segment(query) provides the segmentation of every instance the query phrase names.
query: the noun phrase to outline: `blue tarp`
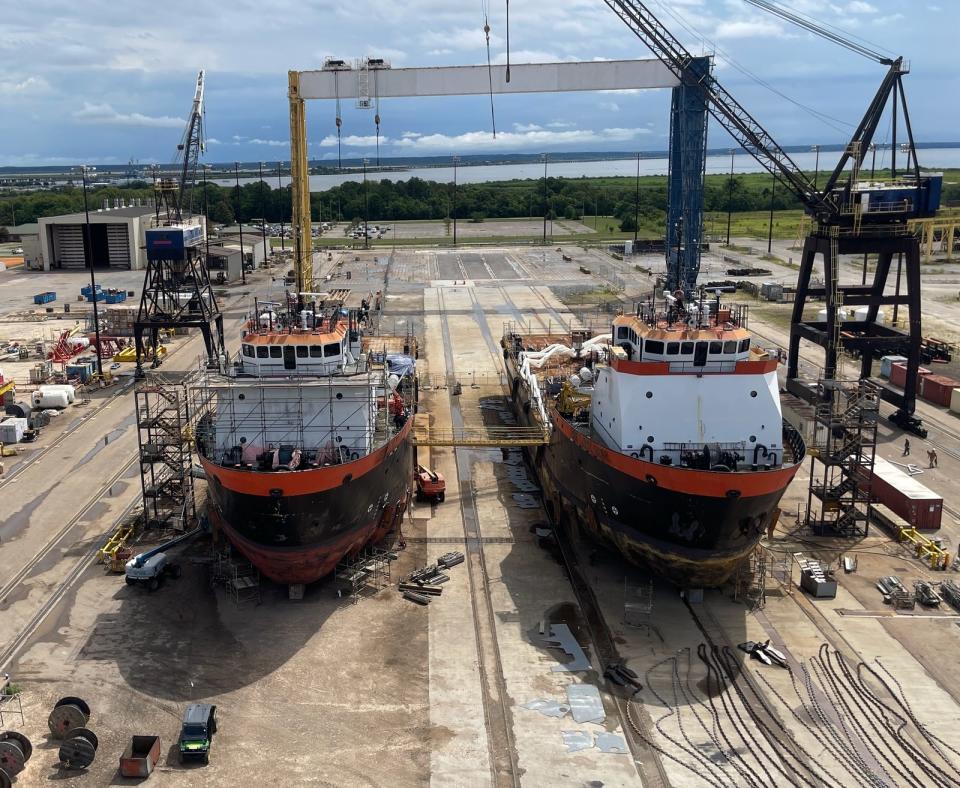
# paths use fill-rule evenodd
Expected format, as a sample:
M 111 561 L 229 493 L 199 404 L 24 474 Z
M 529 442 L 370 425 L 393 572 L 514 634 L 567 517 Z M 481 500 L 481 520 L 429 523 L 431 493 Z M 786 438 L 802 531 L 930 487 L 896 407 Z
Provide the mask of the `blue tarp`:
M 391 354 L 386 357 L 388 370 L 392 374 L 396 374 L 401 377 L 415 374 L 415 360 L 410 356 L 399 354 Z

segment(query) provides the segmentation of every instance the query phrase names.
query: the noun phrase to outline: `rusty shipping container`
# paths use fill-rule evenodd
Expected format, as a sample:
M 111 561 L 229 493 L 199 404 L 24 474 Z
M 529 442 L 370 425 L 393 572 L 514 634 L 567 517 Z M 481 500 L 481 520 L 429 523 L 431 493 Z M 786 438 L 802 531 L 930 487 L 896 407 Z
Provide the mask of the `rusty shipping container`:
M 890 370 L 890 382 L 894 385 L 900 388 L 904 388 L 906 380 L 906 374 L 907 368 L 906 364 L 892 363 Z M 918 371 L 918 377 L 922 377 L 931 374 L 930 370 L 921 366 Z
M 944 407 L 950 407 L 953 390 L 959 385 L 957 381 L 942 375 L 929 374 L 920 378 L 919 396 L 926 401 Z
M 931 491 L 917 480 L 892 463 L 880 457 L 876 457 L 871 482 L 871 496 L 908 522 L 912 527 L 923 530 L 935 530 L 940 528 L 943 504 L 942 497 Z

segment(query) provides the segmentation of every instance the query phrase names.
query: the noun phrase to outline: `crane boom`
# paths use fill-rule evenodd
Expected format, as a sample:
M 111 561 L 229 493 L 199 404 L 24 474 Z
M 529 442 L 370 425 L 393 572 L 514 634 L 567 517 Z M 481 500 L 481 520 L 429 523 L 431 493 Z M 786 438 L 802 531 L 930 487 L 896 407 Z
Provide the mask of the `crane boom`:
M 800 168 L 750 113 L 726 91 L 709 72 L 697 75 L 688 66 L 695 59 L 640 0 L 603 0 L 663 63 L 685 84 L 695 87 L 707 98 L 709 112 L 731 136 L 765 168 L 772 173 L 797 195 L 808 211 L 815 216 L 826 216 L 836 213 L 838 208 L 818 191 Z
M 196 174 L 200 154 L 205 151 L 205 143 L 203 131 L 204 95 L 204 83 L 205 71 L 201 69 L 197 77 L 195 94 L 185 130 L 177 149 L 176 162 L 180 165 L 178 181 L 181 209 L 188 214 L 192 207 L 192 189 L 196 182 Z

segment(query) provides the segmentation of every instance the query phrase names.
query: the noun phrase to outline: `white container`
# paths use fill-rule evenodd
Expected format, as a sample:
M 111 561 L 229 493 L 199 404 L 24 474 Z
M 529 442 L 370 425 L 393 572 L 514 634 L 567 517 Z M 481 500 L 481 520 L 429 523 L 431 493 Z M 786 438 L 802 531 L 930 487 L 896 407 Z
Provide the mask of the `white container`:
M 870 308 L 869 306 L 862 306 L 856 308 L 854 311 L 854 320 L 860 322 L 865 322 Z M 881 309 L 878 309 L 875 322 L 881 324 L 885 324 L 886 320 L 885 310 Z
M 84 337 L 68 337 L 66 341 L 68 345 L 74 348 L 86 348 L 90 346 L 90 342 L 88 338 Z
M 49 391 L 45 392 L 37 391 L 31 395 L 31 402 L 34 408 L 41 409 L 55 408 L 64 409 L 69 406 L 69 399 L 66 391 Z
M 21 418 L 9 418 L 0 423 L 0 441 L 7 445 L 19 443 L 22 439 L 24 433 L 28 426 L 28 420 Z
M 960 415 L 960 388 L 955 388 L 952 393 L 950 406 L 949 407 L 950 412 Z
M 74 386 L 67 384 L 47 384 L 39 386 L 39 391 L 43 393 L 48 391 L 52 392 L 59 391 L 66 392 L 69 403 L 74 403 L 76 396 L 76 391 Z

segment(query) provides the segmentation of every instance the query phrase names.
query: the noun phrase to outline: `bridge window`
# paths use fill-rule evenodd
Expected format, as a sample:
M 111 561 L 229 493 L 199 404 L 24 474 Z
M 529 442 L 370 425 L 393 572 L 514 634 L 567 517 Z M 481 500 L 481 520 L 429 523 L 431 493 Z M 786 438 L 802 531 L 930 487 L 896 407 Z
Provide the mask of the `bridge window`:
M 272 344 L 269 348 L 271 358 L 282 358 L 283 352 L 281 346 L 274 346 Z
M 740 341 L 739 346 L 739 352 L 744 353 L 742 352 L 747 352 L 750 348 L 750 339 L 749 338 Z
M 645 352 L 653 354 L 658 354 L 662 355 L 664 351 L 664 342 L 657 340 L 646 340 L 645 345 Z
M 267 346 L 258 346 L 256 349 L 256 353 L 258 358 L 269 358 L 269 350 Z
M 725 341 L 723 351 L 726 354 L 736 354 L 738 345 L 737 341 Z
M 710 355 L 718 355 L 722 354 L 723 350 L 723 343 L 719 341 L 711 341 L 709 344 L 709 351 Z
M 678 355 L 680 351 L 680 342 L 668 342 L 666 345 L 666 351 L 667 355 Z
M 629 333 L 629 327 L 622 326 L 617 329 L 618 333 L 617 334 L 618 340 L 627 340 Z
M 322 358 L 323 352 L 323 347 L 320 345 L 310 345 L 310 358 Z
M 694 342 L 687 341 L 682 343 L 680 353 L 685 356 L 692 354 L 694 351 Z
M 297 358 L 307 358 L 309 354 L 308 347 L 306 346 L 296 346 L 296 354 Z
M 341 345 L 338 343 L 334 343 L 330 344 L 323 345 L 323 353 L 324 357 L 332 357 L 340 355 L 341 351 Z
M 242 344 L 242 352 L 244 356 L 249 357 L 255 357 L 255 353 L 252 345 L 248 344 Z

